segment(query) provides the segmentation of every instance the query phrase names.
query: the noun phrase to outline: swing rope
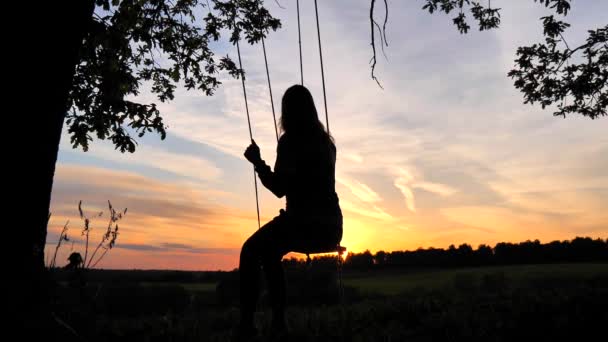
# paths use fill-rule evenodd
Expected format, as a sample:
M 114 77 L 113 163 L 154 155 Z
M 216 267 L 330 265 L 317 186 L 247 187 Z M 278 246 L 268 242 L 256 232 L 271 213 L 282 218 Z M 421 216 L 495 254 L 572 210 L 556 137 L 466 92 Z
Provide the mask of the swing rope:
M 249 113 L 247 96 L 245 84 L 245 78 L 242 63 L 239 43 L 240 39 L 240 30 L 239 32 L 239 36 L 236 42 L 237 51 L 239 66 L 241 72 L 241 76 L 242 86 L 245 104 L 248 126 L 250 138 L 253 143 L 253 138 L 251 122 Z M 255 165 L 253 168 L 253 174 L 255 191 L 256 205 L 257 215 L 258 229 L 262 228 L 261 227 L 259 200 L 257 181 L 256 170 L 255 172 Z M 236 23 L 235 26 L 236 29 Z
M 264 38 L 262 35 L 261 43 L 262 41 L 263 52 L 266 71 L 271 104 L 272 112 L 274 123 L 275 132 L 277 143 L 279 140 L 278 129 L 275 110 L 272 90 L 270 77 L 269 72 L 269 68 L 267 59 L 267 55 L 265 45 Z
M 328 133 L 330 132 L 328 115 L 327 104 L 326 92 L 324 72 L 324 68 L 321 43 L 321 38 L 319 22 L 318 8 L 317 4 L 317 0 L 314 1 L 315 8 L 316 22 L 317 26 L 318 40 L 319 51 L 321 71 L 322 81 L 323 96 L 324 100 L 324 105 L 326 120 L 326 128 Z
M 303 86 L 304 85 L 303 76 L 303 71 L 302 50 L 301 34 L 300 19 L 300 11 L 299 0 L 296 1 L 297 13 L 298 33 L 299 52 L 300 60 L 301 81 L 301 85 Z

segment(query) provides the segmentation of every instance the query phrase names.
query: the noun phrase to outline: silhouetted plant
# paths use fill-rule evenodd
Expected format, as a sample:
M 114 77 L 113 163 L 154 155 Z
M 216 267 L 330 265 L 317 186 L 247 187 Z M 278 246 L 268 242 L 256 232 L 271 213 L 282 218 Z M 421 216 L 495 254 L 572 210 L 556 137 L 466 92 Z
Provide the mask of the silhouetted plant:
M 63 241 L 69 241 L 68 234 L 67 236 L 68 229 L 69 219 L 64 226 L 60 234 L 55 250 L 53 258 L 51 262 L 48 266 L 50 268 L 55 268 L 56 266 L 56 260 L 58 252 L 58 251 L 61 247 Z M 50 219 L 50 214 L 49 217 Z
M 94 267 L 101 261 L 108 251 L 114 247 L 118 234 L 118 230 L 119 228 L 117 222 L 123 218 L 127 211 L 127 207 L 122 212 L 117 212 L 113 207 L 110 201 L 108 201 L 108 207 L 110 216 L 108 224 L 105 232 L 102 236 L 100 241 L 90 258 L 88 258 L 89 238 L 89 234 L 91 230 L 90 225 L 90 219 L 84 215 L 81 205 L 82 201 L 80 201 L 78 206 L 80 217 L 84 222 L 84 227 L 82 233 L 82 235 L 86 236 L 85 249 L 85 255 L 83 261 L 83 268 L 89 268 Z M 91 266 L 95 256 L 100 249 L 103 249 L 103 252 Z M 99 212 L 95 217 L 101 217 L 104 212 Z
M 80 219 L 83 220 L 83 229 L 81 235 L 86 237 L 85 238 L 85 254 L 83 260 L 83 267 L 87 267 L 88 266 L 87 261 L 88 260 L 89 238 L 91 228 L 90 226 L 91 220 L 87 217 L 82 209 L 82 201 L 79 201 L 78 208 Z M 103 212 L 99 212 L 96 216 L 97 217 L 101 217 L 103 214 Z M 103 237 L 102 240 L 103 242 Z
M 77 254 L 81 258 L 81 262 L 77 263 L 79 266 L 74 268 L 80 268 L 87 269 L 94 268 L 115 245 L 119 232 L 118 222 L 127 214 L 127 208 L 121 211 L 116 211 L 113 207 L 110 201 L 108 201 L 108 206 L 110 217 L 105 232 L 101 237 L 100 241 L 91 255 L 88 255 L 90 239 L 90 234 L 92 230 L 91 224 L 92 220 L 86 215 L 82 207 L 82 201 L 79 201 L 78 206 L 79 217 L 83 222 L 83 228 L 80 235 L 84 237 L 84 258 L 80 253 L 74 252 L 70 255 L 70 266 L 74 263 L 71 257 Z M 55 249 L 54 256 L 48 268 L 56 268 L 56 260 L 58 252 L 64 241 L 70 241 L 67 234 L 69 221 L 68 219 L 61 232 Z M 98 218 L 102 216 L 104 212 L 100 212 L 93 216 Z M 104 250 L 101 254 L 97 255 L 100 250 Z
M 108 225 L 106 231 L 87 264 L 86 267 L 89 268 L 91 267 L 91 262 L 93 261 L 96 254 L 100 248 L 103 249 L 103 252 L 99 258 L 92 264 L 93 269 L 101 259 L 105 256 L 108 251 L 114 247 L 116 240 L 118 236 L 118 231 L 119 227 L 117 222 L 122 219 L 127 212 L 127 207 L 122 212 L 118 212 L 114 209 L 108 200 L 108 204 L 110 215 Z

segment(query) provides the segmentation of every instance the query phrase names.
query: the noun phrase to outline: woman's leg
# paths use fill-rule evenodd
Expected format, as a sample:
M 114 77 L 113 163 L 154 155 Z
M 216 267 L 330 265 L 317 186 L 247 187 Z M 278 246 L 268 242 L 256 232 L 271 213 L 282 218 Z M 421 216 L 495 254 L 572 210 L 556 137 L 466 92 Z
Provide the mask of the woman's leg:
M 240 279 L 241 311 L 241 325 L 245 328 L 253 327 L 253 320 L 259 293 L 259 282 L 260 268 L 264 265 L 265 272 L 269 280 L 268 284 L 274 309 L 275 306 L 284 310 L 284 295 L 285 291 L 281 261 L 282 255 L 286 252 L 281 253 L 283 242 L 282 233 L 285 227 L 282 219 L 277 217 L 255 232 L 243 245 L 240 256 L 240 263 L 239 267 Z
M 277 328 L 283 328 L 285 323 L 284 313 L 286 304 L 286 289 L 283 269 L 281 259 L 288 251 L 303 251 L 321 245 L 332 246 L 341 240 L 341 218 L 339 222 L 332 220 L 328 222 L 311 222 L 305 219 L 291 216 L 283 212 L 253 234 L 245 243 L 242 248 L 240 261 L 241 291 L 241 306 L 242 324 L 253 326 L 253 317 L 259 292 L 259 281 L 260 267 L 263 266 L 267 282 L 273 310 L 273 325 Z
M 285 319 L 286 293 L 286 288 L 284 272 L 281 260 L 283 255 L 279 253 L 272 253 L 264 256 L 262 260 L 265 276 L 269 292 L 272 309 L 272 325 L 274 329 L 280 330 L 284 329 L 286 324 Z
M 253 318 L 255 310 L 259 288 L 258 282 L 260 265 L 257 256 L 257 251 L 260 247 L 256 246 L 256 241 L 252 235 L 244 244 L 241 251 L 239 267 L 240 283 L 241 321 L 242 328 L 253 328 Z

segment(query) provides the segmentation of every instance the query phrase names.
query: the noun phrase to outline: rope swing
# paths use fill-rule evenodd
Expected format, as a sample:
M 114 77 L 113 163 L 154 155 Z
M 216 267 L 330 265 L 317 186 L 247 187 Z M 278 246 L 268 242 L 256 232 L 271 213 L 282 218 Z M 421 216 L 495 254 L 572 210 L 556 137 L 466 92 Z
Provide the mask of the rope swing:
M 239 67 L 241 71 L 241 77 L 245 106 L 249 132 L 250 139 L 253 143 L 253 136 L 248 104 L 245 82 L 245 77 L 243 72 L 242 62 L 239 43 L 240 39 L 240 31 L 239 35 L 236 41 L 237 52 L 239 64 Z M 257 183 L 257 177 L 254 165 L 253 170 L 254 185 L 255 191 L 256 205 L 257 215 L 258 229 L 262 228 L 261 227 L 260 213 L 259 204 L 259 199 Z
M 328 133 L 330 132 L 325 80 L 320 28 L 317 0 L 314 0 L 315 14 L 316 21 L 322 84 L 324 106 L 326 121 L 326 128 Z M 307 258 L 307 264 L 310 266 L 311 261 L 310 254 L 336 252 L 338 253 L 338 268 L 339 290 L 340 301 L 343 305 L 344 291 L 342 276 L 342 256 L 346 249 L 338 244 L 335 249 L 319 251 L 299 251 L 306 254 Z M 271 82 L 264 35 L 263 33 L 261 40 L 271 105 L 275 131 L 276 140 L 279 141 L 279 136 Z M 298 39 L 300 63 L 300 77 L 301 85 L 304 85 L 303 72 L 302 44 L 301 37 L 300 12 L 299 0 L 296 0 L 298 31 Z M 250 139 L 253 143 L 253 135 L 247 97 L 244 72 L 242 73 L 241 78 L 244 99 L 247 118 Z M 253 172 L 256 203 L 258 225 L 258 229 L 261 229 L 259 198 L 257 183 L 257 174 L 256 176 L 255 166 Z M 240 39 L 240 31 L 234 22 L 235 29 L 239 30 L 236 42 L 239 66 L 241 72 L 243 71 L 242 61 L 239 43 Z
M 302 52 L 301 34 L 300 19 L 300 11 L 299 0 L 296 0 L 297 15 L 298 31 L 299 54 L 300 60 L 301 85 L 303 86 L 304 84 L 303 77 L 303 73 Z
M 326 121 L 326 128 L 328 133 L 330 133 L 325 80 L 320 28 L 317 0 L 314 0 L 318 42 L 322 84 L 324 106 Z M 261 40 L 270 98 L 276 138 L 278 143 L 279 135 L 273 96 L 268 62 L 264 37 L 263 33 Z M 300 13 L 299 0 L 296 3 L 297 11 L 298 33 L 301 84 L 304 85 L 303 76 L 303 68 L 302 47 L 301 36 Z M 253 135 L 248 103 L 244 74 L 241 74 L 241 80 L 245 105 L 249 134 L 250 139 L 253 143 Z M 254 168 L 254 185 L 255 191 L 258 228 L 261 228 L 260 211 L 259 198 L 256 173 Z M 239 65 L 240 70 L 243 71 L 242 61 L 240 49 L 240 31 L 235 22 L 234 25 L 236 30 L 239 30 L 239 34 L 236 41 L 236 45 Z
M 326 120 L 326 128 L 328 133 L 330 132 L 328 114 L 327 106 L 326 91 L 325 85 L 324 68 L 321 43 L 321 38 L 319 22 L 318 8 L 317 4 L 317 0 L 314 1 L 315 9 L 316 22 L 317 26 L 318 40 L 319 51 L 321 71 L 322 85 L 323 93 L 324 105 Z
M 272 90 L 270 77 L 266 50 L 265 45 L 264 38 L 262 35 L 261 43 L 262 41 L 263 52 L 265 65 L 268 84 L 271 105 L 273 118 L 276 137 L 277 143 L 279 140 L 278 129 L 274 104 Z

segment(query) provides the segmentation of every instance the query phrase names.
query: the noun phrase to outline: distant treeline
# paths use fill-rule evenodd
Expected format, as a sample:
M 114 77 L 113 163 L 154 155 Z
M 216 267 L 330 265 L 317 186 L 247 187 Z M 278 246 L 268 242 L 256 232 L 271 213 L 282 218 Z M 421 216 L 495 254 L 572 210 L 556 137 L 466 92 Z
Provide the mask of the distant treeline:
M 361 253 L 348 253 L 344 263 L 344 269 L 364 270 L 371 269 L 396 268 L 461 267 L 519 264 L 554 263 L 591 262 L 608 262 L 608 240 L 578 237 L 569 241 L 555 241 L 543 244 L 538 240 L 515 243 L 500 242 L 493 247 L 483 244 L 474 249 L 470 244 L 462 244 L 458 247 L 451 245 L 448 249 L 436 248 L 419 249 L 412 251 L 397 251 L 389 252 L 379 251 L 374 254 L 368 251 Z
M 492 247 L 483 244 L 474 249 L 470 244 L 462 244 L 457 247 L 453 245 L 446 249 L 436 248 L 419 249 L 411 251 L 397 251 L 389 252 L 379 251 L 373 254 L 369 251 L 361 253 L 347 253 L 343 265 L 345 271 L 430 268 L 450 268 L 518 264 L 559 263 L 594 262 L 608 262 L 608 240 L 577 237 L 569 241 L 555 241 L 543 244 L 539 240 L 516 243 L 499 243 Z M 102 282 L 110 280 L 114 282 L 179 282 L 184 283 L 215 282 L 228 278 L 238 277 L 236 270 L 228 271 L 208 271 L 132 270 L 94 270 L 87 270 L 87 280 L 94 282 Z M 311 270 L 336 272 L 336 256 L 313 256 Z M 290 258 L 282 261 L 288 273 L 301 274 L 303 269 L 307 268 L 306 260 L 301 258 Z M 57 268 L 55 275 L 58 280 L 68 280 L 69 272 Z

